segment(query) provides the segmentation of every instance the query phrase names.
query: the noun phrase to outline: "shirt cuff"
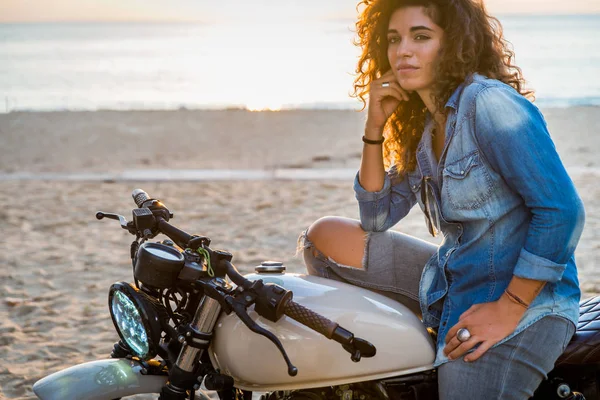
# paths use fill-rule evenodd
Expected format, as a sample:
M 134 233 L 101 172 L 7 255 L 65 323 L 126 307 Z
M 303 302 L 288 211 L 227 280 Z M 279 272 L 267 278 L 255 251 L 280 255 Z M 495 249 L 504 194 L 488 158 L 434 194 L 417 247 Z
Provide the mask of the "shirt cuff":
M 522 278 L 550 282 L 556 282 L 560 280 L 566 268 L 566 264 L 559 264 L 545 258 L 533 254 L 522 248 L 513 273 L 516 276 Z
M 379 191 L 375 192 L 370 192 L 365 190 L 361 185 L 359 181 L 359 173 L 357 172 L 354 182 L 354 188 L 356 199 L 360 202 L 377 201 L 383 198 L 389 194 L 391 190 L 391 182 L 389 177 L 386 173 L 384 176 L 384 184 L 383 188 Z

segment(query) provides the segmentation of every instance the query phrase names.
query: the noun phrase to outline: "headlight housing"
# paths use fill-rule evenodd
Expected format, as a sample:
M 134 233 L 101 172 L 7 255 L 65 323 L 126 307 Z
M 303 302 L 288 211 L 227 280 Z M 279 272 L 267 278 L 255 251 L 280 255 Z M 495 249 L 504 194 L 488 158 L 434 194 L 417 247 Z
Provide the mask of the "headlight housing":
M 138 289 L 125 282 L 117 282 L 110 287 L 108 300 L 111 317 L 116 330 L 122 340 L 135 356 L 145 360 L 153 358 L 157 353 L 162 331 L 161 320 L 161 310 L 165 311 L 159 302 Z

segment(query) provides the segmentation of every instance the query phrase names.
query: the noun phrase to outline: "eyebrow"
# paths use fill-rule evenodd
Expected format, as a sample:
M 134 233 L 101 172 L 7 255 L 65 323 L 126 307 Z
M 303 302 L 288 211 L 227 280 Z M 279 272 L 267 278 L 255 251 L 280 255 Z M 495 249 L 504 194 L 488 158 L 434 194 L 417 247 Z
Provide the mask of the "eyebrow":
M 420 30 L 425 30 L 433 32 L 433 29 L 429 28 L 425 26 L 415 26 L 410 28 L 410 32 L 412 32 Z M 396 33 L 397 35 L 398 31 L 395 29 L 390 29 L 389 28 L 388 33 Z

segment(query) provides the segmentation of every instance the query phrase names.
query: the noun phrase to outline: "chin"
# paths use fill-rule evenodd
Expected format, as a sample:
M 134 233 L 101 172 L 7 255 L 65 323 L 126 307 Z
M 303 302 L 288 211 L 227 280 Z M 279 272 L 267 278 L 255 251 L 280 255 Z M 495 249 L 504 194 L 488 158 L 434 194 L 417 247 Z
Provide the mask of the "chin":
M 418 82 L 413 81 L 415 80 L 409 79 L 401 79 L 400 78 L 399 83 L 402 89 L 409 91 L 414 91 L 419 89 L 423 86 Z
M 403 78 L 397 78 L 401 88 L 407 91 L 417 91 L 425 89 L 431 87 L 432 82 L 424 79 L 420 79 L 420 77 L 405 77 Z

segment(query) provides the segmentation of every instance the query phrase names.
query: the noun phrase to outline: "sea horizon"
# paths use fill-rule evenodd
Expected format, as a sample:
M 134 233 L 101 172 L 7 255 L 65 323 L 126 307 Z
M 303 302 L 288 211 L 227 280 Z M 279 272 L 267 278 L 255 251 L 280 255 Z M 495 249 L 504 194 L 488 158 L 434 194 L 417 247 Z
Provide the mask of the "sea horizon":
M 56 19 L 57 20 L 17 21 L 4 21 L 0 20 L 0 25 L 54 24 L 67 24 L 71 23 L 76 24 L 96 23 L 101 24 L 110 24 L 114 23 L 119 24 L 135 24 L 139 23 L 144 24 L 195 24 L 197 23 L 210 25 L 222 23 L 218 21 L 207 21 L 200 19 L 179 20 L 171 19 L 109 19 L 79 19 L 75 20 L 67 19 L 62 20 Z M 536 13 L 517 12 L 513 13 L 501 13 L 491 15 L 500 19 L 507 18 L 537 18 L 570 17 L 586 17 L 595 18 L 600 17 L 600 13 L 580 13 L 576 12 L 570 13 Z M 328 21 L 347 22 L 354 23 L 354 18 L 338 17 L 318 17 L 313 19 L 316 21 Z
M 352 43 L 354 21 L 346 18 L 322 18 L 309 21 L 297 21 L 256 26 L 249 24 L 194 21 L 91 21 L 0 23 L 0 103 L 0 113 L 15 111 L 53 111 L 213 109 L 283 110 L 298 109 L 338 110 L 342 109 L 359 110 L 363 104 L 349 96 L 352 89 L 353 74 L 359 51 Z M 497 16 L 503 25 L 506 39 L 513 44 L 517 64 L 523 71 L 528 87 L 536 92 L 536 104 L 540 107 L 600 106 L 600 18 L 600 14 L 507 14 Z

